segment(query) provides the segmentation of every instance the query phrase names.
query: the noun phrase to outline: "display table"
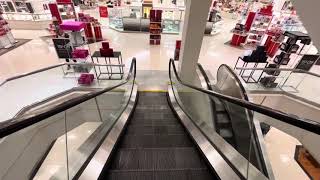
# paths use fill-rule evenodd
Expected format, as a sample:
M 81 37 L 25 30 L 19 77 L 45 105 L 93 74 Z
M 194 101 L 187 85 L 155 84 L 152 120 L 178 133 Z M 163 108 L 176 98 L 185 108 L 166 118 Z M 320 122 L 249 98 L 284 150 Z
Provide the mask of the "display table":
M 237 61 L 235 65 L 234 69 L 237 70 L 237 68 L 266 68 L 268 66 L 268 62 L 248 62 L 244 61 L 242 57 L 238 57 Z M 263 71 L 262 70 L 259 74 L 258 72 L 258 79 L 255 79 L 253 76 L 256 71 L 256 70 L 245 70 L 241 69 L 239 73 L 240 77 L 247 83 L 258 83 L 260 80 L 263 73 Z M 239 61 L 240 62 L 242 62 L 242 66 L 238 66 Z M 247 72 L 249 71 L 249 75 L 245 75 L 245 72 Z M 258 64 L 263 64 L 264 66 L 257 67 L 260 65 Z M 247 66 L 250 65 L 249 67 Z
M 97 79 L 99 80 L 114 79 L 122 79 L 124 74 L 124 67 L 122 57 L 122 55 L 120 51 L 117 51 L 113 52 L 113 56 L 108 57 L 102 56 L 101 57 L 100 51 L 95 51 L 91 57 L 93 63 L 99 63 L 101 60 L 105 62 L 105 65 L 101 66 L 97 66 L 99 67 L 97 69 L 96 66 L 94 66 Z M 118 72 L 114 72 L 113 69 L 114 66 L 116 66 L 120 69 L 119 70 Z M 117 59 L 117 64 L 113 64 L 111 63 L 111 59 Z M 108 74 L 108 78 L 99 77 L 104 74 Z M 120 75 L 120 78 L 114 78 L 113 75 L 118 75 L 116 74 Z M 106 71 L 103 71 L 103 66 L 104 66 Z M 108 58 L 108 62 L 107 60 Z

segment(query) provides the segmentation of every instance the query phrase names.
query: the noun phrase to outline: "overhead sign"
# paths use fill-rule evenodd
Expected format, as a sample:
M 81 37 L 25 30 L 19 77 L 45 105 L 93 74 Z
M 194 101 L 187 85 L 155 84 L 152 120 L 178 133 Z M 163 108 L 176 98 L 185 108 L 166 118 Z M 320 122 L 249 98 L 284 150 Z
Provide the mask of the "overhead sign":
M 100 16 L 101 17 L 107 18 L 108 16 L 108 10 L 106 6 L 99 6 L 99 10 Z
M 72 54 L 72 45 L 69 39 L 65 38 L 55 38 L 57 39 L 53 39 L 54 46 L 56 50 L 58 57 L 64 59 L 70 58 L 72 57 L 71 52 Z
M 319 54 L 312 55 L 308 54 L 307 54 L 303 55 L 303 56 L 300 61 L 295 68 L 295 69 L 299 69 L 307 71 L 309 71 L 311 68 L 319 58 Z

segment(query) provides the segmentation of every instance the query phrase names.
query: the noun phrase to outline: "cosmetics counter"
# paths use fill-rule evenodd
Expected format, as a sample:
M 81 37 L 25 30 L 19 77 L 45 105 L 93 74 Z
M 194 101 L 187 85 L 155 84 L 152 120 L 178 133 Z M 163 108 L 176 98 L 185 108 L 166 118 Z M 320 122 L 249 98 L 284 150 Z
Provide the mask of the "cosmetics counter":
M 26 1 L 0 0 L 0 9 L 2 9 L 3 13 L 3 18 L 8 21 L 8 22 L 11 26 L 12 29 L 45 29 L 48 25 L 52 19 L 51 16 L 48 6 L 49 1 L 45 0 L 30 0 Z
M 145 13 L 143 14 L 143 10 L 142 6 L 136 5 L 129 5 L 131 6 L 117 7 L 108 9 L 109 13 L 109 27 L 119 31 L 136 31 L 149 32 L 149 26 L 150 22 L 149 15 Z M 162 33 L 167 33 L 178 34 L 180 30 L 181 23 L 184 12 L 184 8 L 171 8 L 157 7 L 153 7 L 154 10 L 163 10 L 162 27 Z

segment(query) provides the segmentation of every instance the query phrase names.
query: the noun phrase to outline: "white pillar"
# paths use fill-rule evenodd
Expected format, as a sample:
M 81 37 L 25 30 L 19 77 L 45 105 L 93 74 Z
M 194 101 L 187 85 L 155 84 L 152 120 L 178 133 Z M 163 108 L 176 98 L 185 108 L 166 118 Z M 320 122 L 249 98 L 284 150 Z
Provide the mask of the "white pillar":
M 207 19 L 211 2 L 213 0 L 186 0 L 186 6 L 184 22 L 182 36 L 182 44 L 180 52 L 179 65 L 179 73 L 182 79 L 187 82 L 192 83 L 196 75 L 196 66 L 198 61 L 202 43 L 203 38 Z

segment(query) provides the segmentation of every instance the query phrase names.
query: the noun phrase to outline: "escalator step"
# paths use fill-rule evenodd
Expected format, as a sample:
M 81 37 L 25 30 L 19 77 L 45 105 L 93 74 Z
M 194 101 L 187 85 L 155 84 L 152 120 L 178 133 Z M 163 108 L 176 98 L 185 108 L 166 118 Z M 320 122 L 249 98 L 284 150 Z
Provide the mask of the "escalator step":
M 112 164 L 111 169 L 117 169 L 138 170 L 136 169 L 145 170 L 159 170 L 180 169 L 188 169 L 192 168 L 197 169 L 206 168 L 205 162 L 199 157 L 198 151 L 194 148 L 145 148 L 143 149 L 136 148 L 132 149 L 119 149 Z
M 193 179 L 210 180 L 215 179 L 209 171 L 205 169 L 186 169 L 188 170 L 180 169 L 176 170 L 172 170 L 148 171 L 122 171 L 112 170 L 105 174 L 105 177 L 99 179 L 122 180 L 195 180 Z
M 175 118 L 174 114 L 170 111 L 165 112 L 162 110 L 153 110 L 151 111 L 147 111 L 147 114 L 146 111 L 139 111 L 141 112 L 137 111 L 135 112 L 133 117 L 135 118 L 148 119 L 175 119 Z
M 123 139 L 122 144 L 121 142 L 120 147 L 127 148 L 151 148 L 172 147 L 192 147 L 193 145 L 188 136 L 186 135 L 132 135 L 124 136 Z
M 130 120 L 129 124 L 134 125 L 146 125 L 153 126 L 151 125 L 155 126 L 168 125 L 180 125 L 179 121 L 176 119 L 148 119 L 138 118 L 134 118 Z
M 224 105 L 221 101 L 216 98 L 215 97 L 214 103 L 215 101 L 215 110 L 218 111 L 225 111 L 226 110 Z
M 136 107 L 135 111 L 148 110 L 155 110 L 155 109 L 167 111 L 171 111 L 170 107 L 168 105 L 156 104 L 149 104 L 151 105 L 143 106 L 144 105 Z
M 224 138 L 231 138 L 233 136 L 232 131 L 229 130 L 231 129 L 219 129 L 219 133 L 221 137 L 222 136 Z
M 139 135 L 158 134 L 163 135 L 167 135 L 172 134 L 170 135 L 179 134 L 184 134 L 184 131 L 182 126 L 180 125 L 165 125 L 167 126 L 161 125 L 157 126 L 139 125 L 129 125 L 127 128 L 127 134 Z

